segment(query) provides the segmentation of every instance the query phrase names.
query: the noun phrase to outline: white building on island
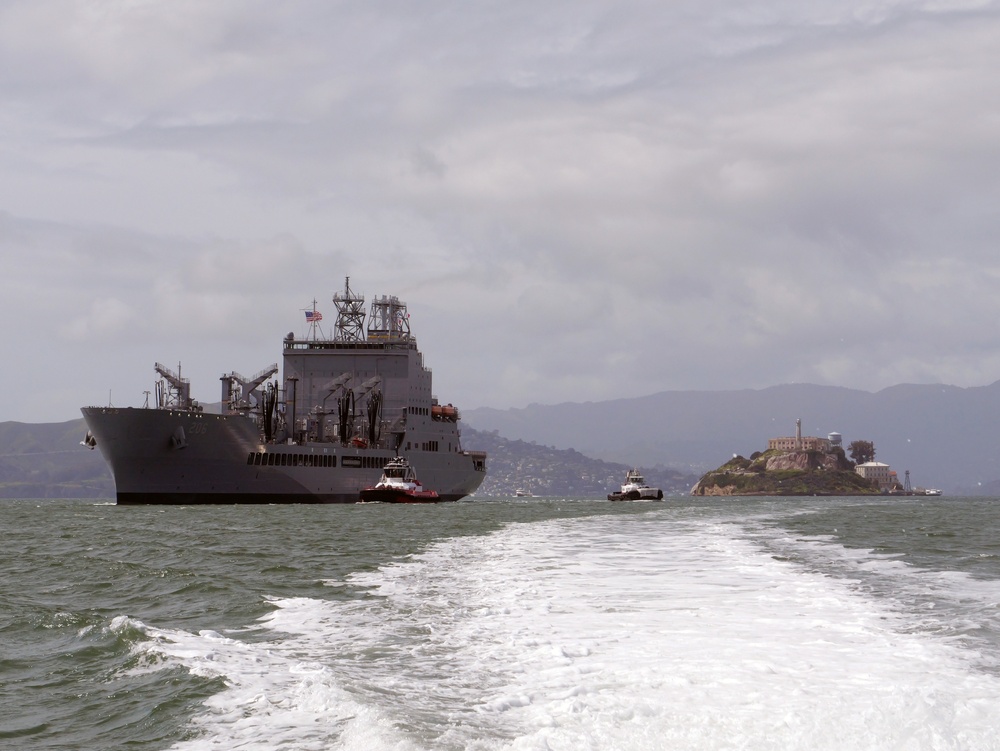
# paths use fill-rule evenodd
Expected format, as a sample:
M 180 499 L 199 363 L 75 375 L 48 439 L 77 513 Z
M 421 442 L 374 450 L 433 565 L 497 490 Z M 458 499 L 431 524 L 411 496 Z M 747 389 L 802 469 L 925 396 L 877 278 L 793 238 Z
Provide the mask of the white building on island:
M 898 477 L 896 472 L 892 470 L 890 466 L 879 462 L 871 461 L 855 466 L 855 472 L 864 478 L 873 482 L 883 491 L 888 491 L 898 485 Z

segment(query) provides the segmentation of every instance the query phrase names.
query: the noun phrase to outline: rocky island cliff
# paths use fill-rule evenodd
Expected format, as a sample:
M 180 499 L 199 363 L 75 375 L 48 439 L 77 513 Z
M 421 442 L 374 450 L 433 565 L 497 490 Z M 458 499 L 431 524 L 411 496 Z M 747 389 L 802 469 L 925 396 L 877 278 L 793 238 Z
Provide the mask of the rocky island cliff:
M 842 449 L 838 447 L 830 451 L 812 450 L 794 450 L 786 451 L 774 449 L 753 453 L 749 459 L 737 455 L 718 468 L 703 475 L 691 490 L 691 494 L 699 496 L 752 495 L 796 496 L 811 495 L 876 495 L 881 491 L 869 481 L 854 472 L 854 463 L 847 459 Z

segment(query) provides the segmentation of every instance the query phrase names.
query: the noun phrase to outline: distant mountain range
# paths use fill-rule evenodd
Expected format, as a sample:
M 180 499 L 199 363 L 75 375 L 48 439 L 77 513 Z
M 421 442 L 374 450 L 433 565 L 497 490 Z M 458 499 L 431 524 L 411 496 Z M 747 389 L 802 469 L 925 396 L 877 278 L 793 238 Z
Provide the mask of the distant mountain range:
M 87 432 L 83 418 L 63 423 L 48 424 L 0 423 L 0 498 L 115 498 L 115 487 L 111 473 L 99 451 L 87 449 L 79 444 Z M 492 433 L 483 433 L 463 427 L 463 444 L 466 448 L 489 451 L 488 475 L 476 496 L 512 497 L 519 488 L 535 496 L 603 497 L 623 483 L 626 466 L 588 457 L 571 450 L 560 450 L 519 440 L 509 440 Z M 651 467 L 646 470 L 646 480 L 673 495 L 686 494 L 699 478 L 662 467 Z
M 532 405 L 522 409 L 463 409 L 462 422 L 479 431 L 497 431 L 499 435 L 575 451 L 607 461 L 648 467 L 660 465 L 699 475 L 720 465 L 735 454 L 747 455 L 767 448 L 768 438 L 794 435 L 796 418 L 802 418 L 803 434 L 825 437 L 831 432 L 841 432 L 845 446 L 854 440 L 869 440 L 875 443 L 876 460 L 892 465 L 902 482 L 905 470 L 910 470 L 912 485 L 941 488 L 952 494 L 993 494 L 1000 491 L 1000 381 L 985 387 L 965 388 L 943 385 L 898 385 L 874 393 L 837 387 L 799 384 L 777 386 L 760 390 L 716 391 L 672 391 L 636 398 L 597 402 Z
M 599 402 L 569 403 L 502 410 L 486 408 L 462 410 L 464 447 L 490 451 L 489 476 L 480 493 L 503 496 L 521 487 L 537 495 L 602 495 L 619 485 L 626 466 L 642 467 L 650 482 L 673 492 L 686 492 L 701 474 L 719 466 L 736 454 L 746 456 L 767 448 L 768 438 L 794 435 L 796 418 L 802 418 L 803 434 L 825 437 L 831 432 L 841 432 L 845 446 L 856 439 L 873 441 L 877 460 L 893 466 L 902 480 L 909 469 L 912 485 L 941 488 L 950 494 L 1000 495 L 1000 386 L 1000 381 L 985 387 L 965 388 L 941 385 L 898 385 L 875 393 L 828 386 L 786 385 L 759 390 L 664 392 L 645 397 Z M 114 497 L 114 483 L 101 454 L 78 445 L 87 431 L 83 419 L 51 424 L 0 423 L 0 497 Z
M 63 497 L 114 498 L 114 483 L 110 471 L 99 451 L 87 449 L 79 444 L 87 433 L 83 418 L 61 423 L 32 424 L 15 422 L 0 423 L 0 498 L 58 498 Z
M 605 461 L 586 456 L 572 449 L 558 449 L 526 441 L 506 439 L 493 432 L 489 433 L 477 431 L 467 426 L 462 427 L 462 444 L 465 449 L 486 451 L 489 455 L 487 477 L 475 495 L 498 497 L 512 496 L 519 490 L 541 497 L 605 498 L 609 492 L 619 490 L 630 465 Z M 687 495 L 699 477 L 659 466 L 642 467 L 646 483 L 662 489 L 667 496 Z

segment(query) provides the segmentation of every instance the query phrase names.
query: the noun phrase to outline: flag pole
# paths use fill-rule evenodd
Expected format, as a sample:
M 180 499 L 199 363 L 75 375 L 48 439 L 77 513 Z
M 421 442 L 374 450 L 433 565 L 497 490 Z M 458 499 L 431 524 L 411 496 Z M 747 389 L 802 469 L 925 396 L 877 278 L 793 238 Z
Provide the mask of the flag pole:
M 325 336 L 319 324 L 323 317 L 321 313 L 316 309 L 317 302 L 315 298 L 312 302 L 312 310 L 306 309 L 305 314 L 307 321 L 311 326 L 306 338 L 310 338 L 314 341 L 318 340 L 317 330 L 321 336 Z

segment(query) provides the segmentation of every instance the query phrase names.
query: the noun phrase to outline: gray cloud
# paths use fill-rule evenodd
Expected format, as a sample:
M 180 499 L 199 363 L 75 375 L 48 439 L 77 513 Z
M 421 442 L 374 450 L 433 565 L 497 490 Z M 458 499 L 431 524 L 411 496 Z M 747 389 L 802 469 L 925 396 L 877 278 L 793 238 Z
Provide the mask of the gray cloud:
M 773 2 L 760 9 L 732 2 L 534 4 L 258 2 L 99 4 L 53 0 L 6 2 L 0 12 L 0 247 L 8 270 L 1 281 L 6 392 L 23 394 L 0 419 L 68 419 L 80 404 L 111 398 L 140 404 L 155 361 L 183 361 L 199 399 L 214 399 L 221 372 L 254 370 L 278 358 L 281 339 L 315 297 L 322 311 L 347 274 L 360 292 L 397 294 L 407 301 L 441 399 L 470 407 L 616 398 L 670 389 L 741 388 L 804 380 L 873 390 L 904 381 L 981 385 L 1000 378 L 997 230 L 999 89 L 992 83 L 1000 16 L 995 2 Z

